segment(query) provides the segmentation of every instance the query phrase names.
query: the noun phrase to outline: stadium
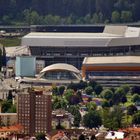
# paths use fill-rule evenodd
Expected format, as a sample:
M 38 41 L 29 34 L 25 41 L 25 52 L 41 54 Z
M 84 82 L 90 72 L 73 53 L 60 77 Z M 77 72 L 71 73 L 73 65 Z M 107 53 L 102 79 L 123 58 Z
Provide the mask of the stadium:
M 83 62 L 82 71 L 82 75 L 84 79 L 93 79 L 105 87 L 117 87 L 124 84 L 127 84 L 131 86 L 139 86 L 140 84 L 140 56 L 112 56 L 110 57 L 86 57 Z
M 135 27 L 121 26 L 114 26 L 108 25 L 110 26 L 105 26 L 105 27 L 102 33 L 88 33 L 82 32 L 84 33 L 72 32 L 74 33 L 66 32 L 32 32 L 26 35 L 22 38 L 22 46 L 26 46 L 28 49 L 28 54 L 33 56 L 37 56 L 35 57 L 40 60 L 44 60 L 46 66 L 56 63 L 64 63 L 71 64 L 78 68 L 79 69 L 81 69 L 82 63 L 84 59 L 84 57 L 90 57 L 94 56 L 98 57 L 107 56 L 135 56 L 140 55 L 140 28 Z

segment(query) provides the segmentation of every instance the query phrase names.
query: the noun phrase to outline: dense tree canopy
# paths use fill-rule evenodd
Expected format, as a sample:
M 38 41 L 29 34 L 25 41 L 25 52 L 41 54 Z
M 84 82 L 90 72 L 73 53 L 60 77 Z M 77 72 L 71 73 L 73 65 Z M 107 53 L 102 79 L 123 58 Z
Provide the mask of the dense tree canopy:
M 139 21 L 140 19 L 139 9 L 140 5 L 140 1 L 138 0 L 105 0 L 107 1 L 101 0 L 49 0 L 1 0 L 0 3 L 0 18 L 1 24 L 9 24 L 16 23 L 18 20 L 21 24 L 23 22 L 27 24 L 76 24 L 74 23 L 80 24 L 89 23 L 87 24 L 98 23 L 102 23 L 111 22 L 115 23 L 120 22 L 125 23 L 123 22 Z
M 134 115 L 132 121 L 133 124 L 140 124 L 140 112 L 139 112 L 135 114 Z
M 107 100 L 111 99 L 113 95 L 113 93 L 110 89 L 106 89 L 101 92 L 101 97 L 105 98 Z
M 113 106 L 113 108 L 111 110 L 107 108 L 104 108 L 102 111 L 103 125 L 108 128 L 112 130 L 113 129 L 114 131 L 117 127 L 118 128 L 122 127 L 122 118 L 124 115 L 122 109 L 121 110 L 120 106 Z
M 132 115 L 137 112 L 137 109 L 135 105 L 129 105 L 127 108 L 127 113 L 128 115 Z
M 79 108 L 76 106 L 69 106 L 69 108 L 67 108 L 68 112 L 69 112 L 74 116 L 74 120 L 73 125 L 77 127 L 79 127 L 81 119 L 81 115 L 79 111 Z
M 97 111 L 90 111 L 90 112 L 84 115 L 83 120 L 84 126 L 90 128 L 98 127 L 102 124 L 102 120 L 101 117 Z

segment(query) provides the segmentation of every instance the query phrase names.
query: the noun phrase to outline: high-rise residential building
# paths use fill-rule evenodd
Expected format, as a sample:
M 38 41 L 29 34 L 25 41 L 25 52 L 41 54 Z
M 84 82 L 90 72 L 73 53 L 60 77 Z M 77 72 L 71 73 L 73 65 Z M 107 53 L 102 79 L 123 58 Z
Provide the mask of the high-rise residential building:
M 40 132 L 47 133 L 51 131 L 51 116 L 52 112 L 51 101 L 51 96 L 50 92 L 47 92 L 45 93 L 41 91 L 28 90 L 18 94 L 18 123 L 22 125 L 23 125 L 24 129 L 24 133 L 32 135 Z

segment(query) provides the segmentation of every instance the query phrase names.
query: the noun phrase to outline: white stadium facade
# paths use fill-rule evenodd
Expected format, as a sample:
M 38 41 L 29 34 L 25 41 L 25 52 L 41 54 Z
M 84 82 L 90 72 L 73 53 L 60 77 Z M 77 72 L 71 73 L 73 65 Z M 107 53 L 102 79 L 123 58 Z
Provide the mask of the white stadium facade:
M 20 45 L 28 47 L 29 53 L 30 55 L 35 56 L 36 56 L 36 58 L 41 60 L 45 60 L 45 65 L 47 66 L 56 63 L 64 63 L 71 64 L 78 68 L 79 69 L 81 69 L 82 65 L 82 63 L 85 57 L 94 57 L 99 56 L 97 57 L 108 56 L 133 56 L 140 55 L 140 28 L 135 27 L 121 26 L 105 26 L 104 31 L 101 33 L 71 33 L 49 32 L 32 32 L 26 35 L 22 38 L 22 44 Z

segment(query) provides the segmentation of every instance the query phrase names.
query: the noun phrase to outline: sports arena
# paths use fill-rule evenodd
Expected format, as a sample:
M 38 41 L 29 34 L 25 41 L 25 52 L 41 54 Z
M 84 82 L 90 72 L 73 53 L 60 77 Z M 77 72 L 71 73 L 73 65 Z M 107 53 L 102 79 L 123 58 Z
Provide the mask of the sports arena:
M 121 26 L 116 26 L 106 25 L 102 33 L 91 33 L 82 32 L 84 33 L 72 32 L 32 32 L 26 35 L 22 38 L 22 46 L 26 46 L 28 49 L 29 55 L 36 56 L 37 59 L 41 60 L 45 60 L 45 65 L 47 66 L 51 64 L 58 63 L 64 63 L 71 64 L 78 68 L 79 69 L 81 69 L 82 63 L 85 57 L 89 57 L 116 56 L 135 56 L 140 55 L 140 28 L 135 27 Z
M 82 75 L 84 79 L 93 79 L 105 87 L 117 87 L 124 84 L 127 84 L 131 86 L 139 86 L 140 84 L 140 56 L 111 56 L 109 57 L 86 57 L 83 62 L 82 71 Z

